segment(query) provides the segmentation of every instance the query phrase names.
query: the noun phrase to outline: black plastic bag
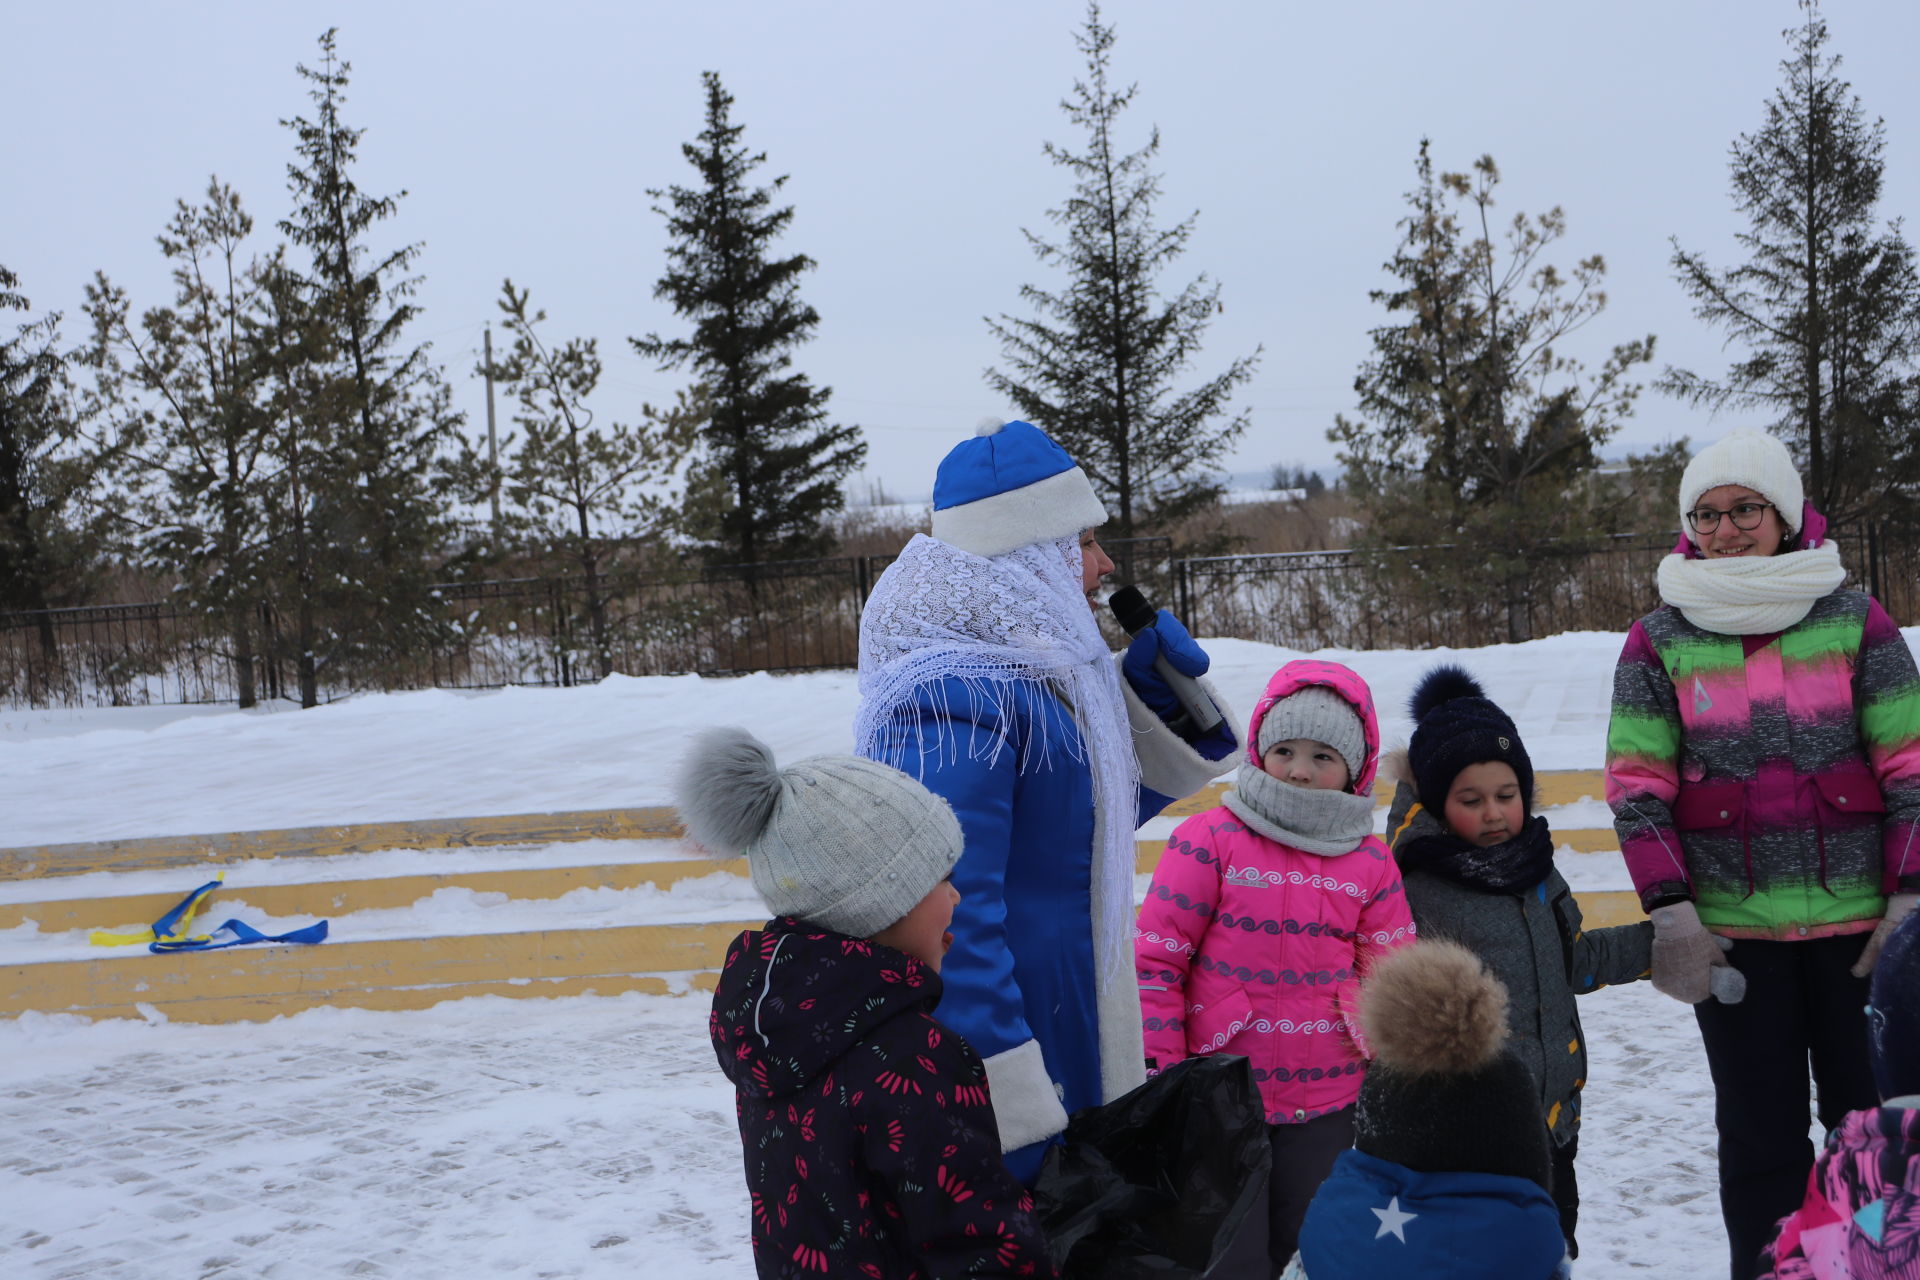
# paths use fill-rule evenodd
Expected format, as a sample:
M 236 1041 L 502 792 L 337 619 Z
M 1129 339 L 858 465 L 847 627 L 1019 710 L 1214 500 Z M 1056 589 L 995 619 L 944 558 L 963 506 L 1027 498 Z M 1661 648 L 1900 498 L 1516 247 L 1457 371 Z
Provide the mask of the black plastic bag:
M 1062 1144 L 1048 1150 L 1034 1189 L 1041 1221 L 1063 1280 L 1235 1280 L 1272 1277 L 1274 1269 L 1268 1257 L 1268 1187 L 1271 1153 L 1262 1103 L 1245 1057 L 1217 1055 L 1185 1059 L 1119 1099 L 1072 1115 Z

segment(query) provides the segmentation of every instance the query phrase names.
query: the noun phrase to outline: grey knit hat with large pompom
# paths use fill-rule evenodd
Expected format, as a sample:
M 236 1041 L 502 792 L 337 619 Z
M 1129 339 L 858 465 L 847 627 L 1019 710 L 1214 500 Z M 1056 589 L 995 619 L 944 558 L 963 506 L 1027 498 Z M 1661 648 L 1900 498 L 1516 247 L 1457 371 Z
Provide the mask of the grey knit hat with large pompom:
M 851 937 L 869 937 L 901 919 L 953 870 L 964 845 L 960 825 L 946 802 L 897 769 L 855 756 L 818 756 L 779 768 L 769 747 L 742 728 L 709 729 L 695 739 L 675 781 L 676 805 L 693 841 L 714 852 L 746 855 L 755 888 L 775 914 L 796 917 Z

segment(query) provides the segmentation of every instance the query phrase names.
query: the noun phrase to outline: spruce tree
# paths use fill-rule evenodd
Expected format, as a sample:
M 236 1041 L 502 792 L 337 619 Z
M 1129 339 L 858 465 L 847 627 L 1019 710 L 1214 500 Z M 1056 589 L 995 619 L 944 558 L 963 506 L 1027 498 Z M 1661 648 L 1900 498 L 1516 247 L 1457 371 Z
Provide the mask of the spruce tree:
M 653 291 L 694 327 L 690 336 L 631 338 L 635 352 L 667 369 L 689 369 L 709 412 L 689 477 L 688 531 L 707 545 L 713 558 L 744 564 L 824 554 L 834 541 L 822 518 L 844 507 L 843 482 L 866 456 L 858 427 L 827 422 L 828 387 L 814 388 L 806 375 L 790 371 L 793 352 L 812 336 L 819 314 L 799 299 L 799 277 L 816 265 L 807 255 L 776 256 L 774 246 L 793 218 L 793 207 L 773 204 L 787 177 L 756 187 L 750 180 L 767 159 L 741 143 L 744 126 L 731 122 L 732 98 L 715 72 L 704 72 L 705 128 L 682 152 L 698 175 L 698 185 L 649 190 L 671 233 L 667 269 Z
M 127 294 L 101 274 L 87 288 L 87 310 L 95 332 L 84 359 L 93 372 L 95 401 L 116 441 L 119 477 L 131 496 L 121 512 L 137 561 L 176 581 L 185 608 L 214 617 L 227 635 L 239 706 L 254 706 L 258 606 L 264 601 L 268 529 L 265 446 L 271 422 L 260 404 L 259 375 L 247 354 L 246 336 L 262 285 L 262 265 L 242 258 L 253 224 L 238 195 L 215 177 L 199 207 L 180 201 L 158 244 L 173 268 L 174 304 L 148 309 L 135 321 Z
M 1722 271 L 1674 241 L 1673 265 L 1700 318 L 1725 331 L 1746 353 L 1718 378 L 1670 367 L 1656 385 L 1688 402 L 1712 408 L 1760 409 L 1804 463 L 1807 497 L 1838 525 L 1885 516 L 1915 517 L 1920 481 L 1920 377 L 1914 354 L 1920 338 L 1920 276 L 1898 220 L 1881 227 L 1875 222 L 1884 169 L 1885 123 L 1865 118 L 1861 102 L 1838 73 L 1841 59 L 1827 52 L 1828 28 L 1814 0 L 1802 0 L 1803 23 L 1784 32 L 1792 51 L 1781 64 L 1783 84 L 1768 102 L 1763 127 L 1734 141 L 1729 165 L 1735 206 L 1749 223 L 1737 237 L 1747 261 Z
M 1098 4 L 1091 3 L 1076 45 L 1087 58 L 1087 79 L 1075 81 L 1073 97 L 1061 104 L 1070 121 L 1087 132 L 1083 152 L 1045 143 L 1044 154 L 1074 176 L 1073 194 L 1047 216 L 1066 233 L 1061 243 L 1024 232 L 1038 259 L 1068 277 L 1060 290 L 1024 285 L 1020 296 L 1039 313 L 1037 318 L 987 320 L 1010 372 L 988 369 L 985 379 L 1027 419 L 1048 432 L 1084 468 L 1109 507 L 1111 536 L 1132 537 L 1141 525 L 1172 522 L 1219 497 L 1218 464 L 1249 423 L 1247 410 L 1221 421 L 1234 389 L 1252 378 L 1259 350 L 1196 386 L 1176 391 L 1175 384 L 1196 357 L 1210 320 L 1220 309 L 1220 287 L 1201 275 L 1170 299 L 1159 294 L 1158 277 L 1187 248 L 1198 214 L 1165 228 L 1152 221 L 1161 178 L 1150 167 L 1161 143 L 1157 127 L 1140 149 L 1122 154 L 1117 123 L 1138 89 L 1114 90 L 1108 77 L 1115 30 L 1101 24 Z
M 342 472 L 334 445 L 332 396 L 338 384 L 334 331 L 313 307 L 313 296 L 304 279 L 286 265 L 284 252 L 277 252 L 262 268 L 261 304 L 248 335 L 249 361 L 256 368 L 262 390 L 262 411 L 270 422 L 266 445 L 272 464 L 264 483 L 269 491 L 270 555 L 266 583 L 271 604 L 290 638 L 298 699 L 304 709 L 318 705 L 320 679 L 337 656 L 347 652 L 334 619 L 358 589 L 338 572 L 339 549 L 331 544 L 323 520 L 327 509 L 319 498 L 339 485 Z
M 444 551 L 451 531 L 449 485 L 442 449 L 456 438 L 462 419 L 451 407 L 451 392 L 425 343 L 410 343 L 406 335 L 419 310 L 410 300 L 420 281 L 410 274 L 423 247 L 416 242 L 385 251 L 373 247 L 375 229 L 394 216 L 405 193 L 375 197 L 359 189 L 351 174 L 363 130 L 348 127 L 341 118 L 351 65 L 339 58 L 333 29 L 320 37 L 320 66 L 296 68 L 309 85 L 314 114 L 281 122 L 295 135 L 297 161 L 287 169 L 295 209 L 280 229 L 311 257 L 303 276 L 309 310 L 329 331 L 335 369 L 322 398 L 327 411 L 324 427 L 333 467 L 315 472 L 312 499 L 331 559 L 328 571 L 342 586 L 338 657 L 353 656 L 363 671 L 385 678 L 379 664 L 439 635 L 440 624 L 428 595 L 437 559 Z
M 529 310 L 529 291 L 516 289 L 508 279 L 499 302 L 512 346 L 493 371 L 519 403 L 514 420 L 521 434 L 506 441 L 505 490 L 521 527 L 539 546 L 555 548 L 582 579 L 597 671 L 601 679 L 613 673 L 612 642 L 605 578 L 609 564 L 624 543 L 657 537 L 670 514 L 670 484 L 691 441 L 693 420 L 683 415 L 650 415 L 645 425 L 596 424 L 588 404 L 603 371 L 596 340 L 575 338 L 550 347 L 539 334 L 545 311 Z
M 1396 284 L 1368 295 L 1389 313 L 1389 322 L 1371 331 L 1373 350 L 1353 384 L 1363 418 L 1337 417 L 1328 437 L 1340 446 L 1348 487 L 1368 515 L 1367 545 L 1425 547 L 1422 556 L 1384 561 L 1411 567 L 1409 578 L 1391 588 L 1419 595 L 1434 609 L 1484 602 L 1491 585 L 1505 609 L 1509 640 L 1529 639 L 1527 597 L 1556 543 L 1598 530 L 1603 508 L 1587 481 L 1598 464 L 1597 448 L 1617 431 L 1641 388 L 1625 375 L 1653 355 L 1653 337 L 1618 345 L 1593 377 L 1557 346 L 1604 310 L 1604 259 L 1594 254 L 1563 275 L 1544 255 L 1567 231 L 1560 208 L 1532 218 L 1518 214 L 1497 234 L 1492 213 L 1500 174 L 1491 156 L 1483 156 L 1469 173 L 1437 173 L 1423 139 L 1401 242 L 1385 268 Z
M 59 346 L 59 315 L 17 325 L 12 335 L 0 340 L 0 611 L 31 611 L 49 669 L 58 659 L 57 641 L 47 608 L 72 602 L 68 597 L 82 590 L 98 525 L 89 513 L 101 459 L 82 439 L 65 357 Z M 16 275 L 0 264 L 0 314 L 31 310 Z M 43 691 L 29 688 L 30 698 Z

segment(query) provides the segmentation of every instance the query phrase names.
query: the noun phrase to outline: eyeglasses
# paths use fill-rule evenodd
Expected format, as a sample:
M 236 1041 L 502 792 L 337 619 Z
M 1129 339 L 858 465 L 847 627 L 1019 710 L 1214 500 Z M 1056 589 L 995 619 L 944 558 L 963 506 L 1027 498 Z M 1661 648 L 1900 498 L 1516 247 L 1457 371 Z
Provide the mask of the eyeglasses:
M 1687 513 L 1687 520 L 1694 531 L 1703 534 L 1714 532 L 1723 515 L 1730 517 L 1735 529 L 1742 531 L 1751 531 L 1757 528 L 1763 520 L 1766 511 L 1773 508 L 1773 503 L 1740 503 L 1725 512 L 1709 507 L 1701 507 Z

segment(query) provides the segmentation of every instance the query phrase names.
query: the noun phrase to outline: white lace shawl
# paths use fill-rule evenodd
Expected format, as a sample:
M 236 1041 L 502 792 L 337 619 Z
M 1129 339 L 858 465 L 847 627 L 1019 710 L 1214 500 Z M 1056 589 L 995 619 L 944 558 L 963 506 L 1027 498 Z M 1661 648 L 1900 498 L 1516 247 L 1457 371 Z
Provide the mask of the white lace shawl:
M 1138 769 L 1120 679 L 1084 593 L 1078 537 L 1035 543 L 992 558 L 979 557 L 926 535 L 916 535 L 877 582 L 862 614 L 859 650 L 860 707 L 854 723 L 855 751 L 872 759 L 896 759 L 899 747 L 911 740 L 923 755 L 958 750 L 957 739 L 915 712 L 915 694 L 952 676 L 965 683 L 978 708 L 1011 709 L 1011 685 L 1033 684 L 1036 696 L 1061 698 L 1079 731 L 1079 743 L 1030 739 L 1018 763 L 1021 773 L 1052 767 L 1055 749 L 1090 765 L 1095 813 L 1092 886 L 1095 965 L 1103 987 L 1133 979 L 1132 920 Z M 989 761 L 1010 747 L 1005 728 L 984 749 Z
M 1659 565 L 1657 580 L 1662 601 L 1679 609 L 1690 622 L 1706 631 L 1728 635 L 1759 635 L 1782 631 L 1802 621 L 1816 601 L 1840 587 L 1846 576 L 1834 543 L 1824 542 L 1815 548 L 1767 557 L 1691 559 L 1681 554 L 1668 555 Z

